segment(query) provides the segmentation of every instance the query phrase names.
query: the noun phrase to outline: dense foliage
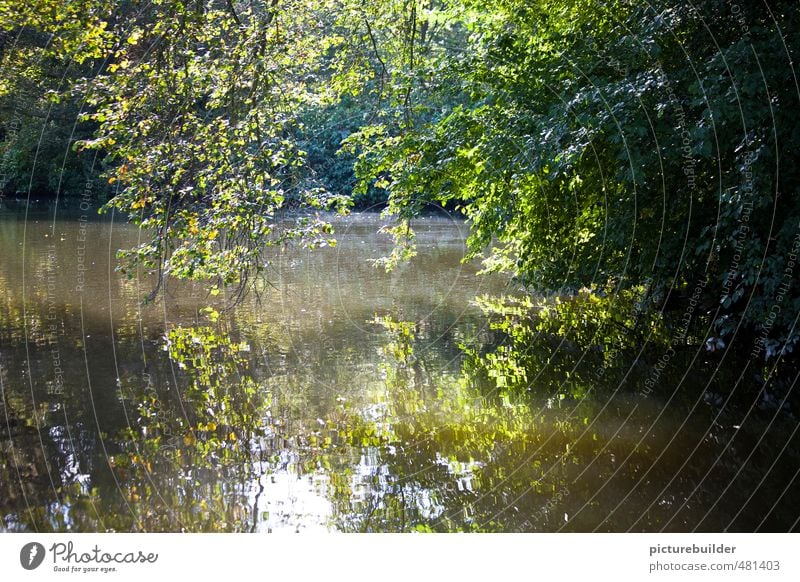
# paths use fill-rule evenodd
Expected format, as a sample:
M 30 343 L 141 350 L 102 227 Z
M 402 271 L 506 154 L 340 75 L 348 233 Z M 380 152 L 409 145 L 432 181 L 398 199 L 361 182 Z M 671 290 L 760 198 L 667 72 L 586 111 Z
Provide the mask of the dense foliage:
M 72 2 L 67 9 L 49 0 L 0 2 L 0 51 L 4 192 L 39 190 L 80 191 L 79 183 L 104 168 L 113 196 L 109 207 L 128 215 L 154 236 L 127 253 L 128 264 L 168 275 L 244 287 L 250 275 L 263 268 L 262 247 L 298 239 L 309 245 L 329 244 L 329 227 L 316 215 L 306 214 L 287 228 L 278 218 L 287 206 L 321 208 L 388 201 L 390 209 L 410 221 L 431 202 L 460 210 L 471 222 L 470 256 L 483 256 L 488 269 L 510 271 L 529 291 L 616 293 L 643 289 L 649 310 L 676 313 L 671 342 L 686 343 L 688 326 L 699 324 L 716 347 L 744 337 L 753 356 L 770 358 L 791 352 L 800 337 L 795 324 L 800 305 L 796 271 L 800 239 L 797 155 L 800 137 L 794 118 L 800 92 L 793 66 L 800 47 L 800 9 L 795 2 L 774 0 L 764 5 L 720 0 L 643 2 L 636 0 L 501 0 L 488 4 L 471 0 L 300 0 Z M 400 244 L 395 259 L 413 255 L 413 230 L 403 223 L 394 231 Z
M 99 174 L 100 168 L 95 156 L 76 156 L 71 147 L 75 140 L 91 137 L 94 127 L 80 122 L 79 117 L 83 104 L 81 94 L 73 90 L 81 79 L 95 77 L 109 41 L 106 18 L 112 17 L 112 3 L 102 0 L 70 3 L 66 6 L 46 0 L 32 2 L 0 1 L 0 194 L 34 198 L 56 194 L 77 196 L 84 192 L 86 181 Z
M 753 341 L 753 356 L 791 352 L 799 337 L 795 324 L 800 305 L 795 268 L 800 232 L 797 165 L 793 161 L 800 137 L 793 119 L 800 102 L 792 63 L 800 47 L 800 11 L 794 2 L 771 2 L 769 7 L 709 0 L 697 3 L 670 2 L 508 1 L 493 3 L 491 10 L 472 2 L 457 2 L 450 13 L 470 29 L 470 50 L 452 55 L 447 68 L 463 89 L 464 101 L 396 137 L 375 126 L 361 131 L 367 146 L 358 167 L 363 181 L 378 180 L 387 186 L 393 208 L 410 219 L 425 200 L 456 201 L 472 223 L 471 251 L 474 256 L 495 245 L 486 258 L 487 268 L 510 270 L 528 287 L 571 293 L 581 288 L 626 290 L 645 283 L 656 308 L 681 310 L 681 319 L 704 319 L 724 342 L 741 333 Z

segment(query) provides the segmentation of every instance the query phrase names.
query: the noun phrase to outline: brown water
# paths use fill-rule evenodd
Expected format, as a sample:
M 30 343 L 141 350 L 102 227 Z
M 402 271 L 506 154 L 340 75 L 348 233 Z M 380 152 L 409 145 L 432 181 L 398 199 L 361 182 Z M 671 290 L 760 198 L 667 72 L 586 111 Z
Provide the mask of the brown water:
M 219 319 L 208 309 L 221 307 L 200 285 L 173 285 L 152 305 L 141 304 L 153 282 L 116 273 L 115 250 L 134 244 L 140 233 L 125 222 L 81 218 L 80 210 L 22 210 L 0 213 L 0 529 L 11 531 L 270 531 L 274 530 L 413 531 L 535 531 L 796 530 L 799 498 L 797 420 L 737 379 L 742 363 L 712 361 L 691 353 L 670 363 L 658 390 L 643 398 L 637 388 L 637 374 L 596 376 L 588 392 L 565 387 L 590 363 L 559 348 L 534 345 L 545 361 L 575 363 L 569 368 L 546 362 L 523 392 L 500 391 L 463 368 L 465 345 L 484 352 L 500 340 L 471 301 L 477 295 L 507 291 L 506 281 L 476 276 L 477 266 L 461 264 L 465 225 L 440 214 L 417 223 L 419 257 L 387 275 L 368 262 L 389 252 L 391 241 L 377 230 L 386 221 L 375 213 L 335 219 L 339 246 L 311 253 L 296 247 L 273 252 L 269 284 Z M 620 362 L 621 369 L 634 370 L 632 362 Z

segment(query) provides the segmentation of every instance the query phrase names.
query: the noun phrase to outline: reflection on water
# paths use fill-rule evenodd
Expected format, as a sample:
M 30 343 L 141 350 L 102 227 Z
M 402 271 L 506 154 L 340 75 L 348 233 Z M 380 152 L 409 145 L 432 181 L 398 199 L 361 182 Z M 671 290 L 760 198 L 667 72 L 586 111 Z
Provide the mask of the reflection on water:
M 218 314 L 225 297 L 212 297 L 199 285 L 172 285 L 158 303 L 141 305 L 153 282 L 115 273 L 115 250 L 136 241 L 139 233 L 128 225 L 48 212 L 0 215 L 0 387 L 0 527 L 10 531 L 259 531 L 288 530 L 399 531 L 788 530 L 797 518 L 797 424 L 788 413 L 753 400 L 735 364 L 715 373 L 715 362 L 694 353 L 674 357 L 645 397 L 641 389 L 654 368 L 634 351 L 598 347 L 579 335 L 554 334 L 506 311 L 492 326 L 473 302 L 477 295 L 502 293 L 505 283 L 475 276 L 476 267 L 462 264 L 464 225 L 442 217 L 427 217 L 418 224 L 419 257 L 387 275 L 368 262 L 389 252 L 391 240 L 377 232 L 383 221 L 376 214 L 337 219 L 339 246 L 312 253 L 297 248 L 275 253 L 268 284 L 231 312 Z M 624 345 L 626 335 L 606 334 L 609 344 Z M 741 397 L 723 399 L 741 384 Z

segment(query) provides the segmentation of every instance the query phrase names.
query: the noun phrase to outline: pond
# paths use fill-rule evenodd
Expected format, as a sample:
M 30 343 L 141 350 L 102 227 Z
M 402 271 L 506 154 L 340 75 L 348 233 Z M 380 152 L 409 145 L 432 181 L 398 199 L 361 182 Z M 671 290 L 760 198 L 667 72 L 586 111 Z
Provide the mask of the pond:
M 759 389 L 748 364 L 701 351 L 682 352 L 665 364 L 651 392 L 640 388 L 653 366 L 637 356 L 620 358 L 602 375 L 592 353 L 572 352 L 565 342 L 529 341 L 523 351 L 541 367 L 514 372 L 512 358 L 502 359 L 510 374 L 525 375 L 525 390 L 504 390 L 495 373 L 475 369 L 503 352 L 503 337 L 473 300 L 515 290 L 501 277 L 477 276 L 480 265 L 462 263 L 466 225 L 442 213 L 418 220 L 418 257 L 388 274 L 369 262 L 390 252 L 391 238 L 378 231 L 387 220 L 374 213 L 334 219 L 339 245 L 311 252 L 293 247 L 270 251 L 271 266 L 259 290 L 229 311 L 201 285 L 172 283 L 154 303 L 142 303 L 154 281 L 116 273 L 115 250 L 134 245 L 141 234 L 130 224 L 77 209 L 45 207 L 0 211 L 0 529 L 7 531 L 503 531 L 784 531 L 794 528 L 800 498 L 797 421 L 776 398 Z

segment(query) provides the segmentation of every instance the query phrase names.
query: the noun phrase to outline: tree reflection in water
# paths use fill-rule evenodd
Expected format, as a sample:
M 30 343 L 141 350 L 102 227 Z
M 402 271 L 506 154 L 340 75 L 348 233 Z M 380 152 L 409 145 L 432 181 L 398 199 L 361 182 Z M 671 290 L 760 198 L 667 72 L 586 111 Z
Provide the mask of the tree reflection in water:
M 8 530 L 147 531 L 265 531 L 286 526 L 296 530 L 315 527 L 345 531 L 549 531 L 721 529 L 732 522 L 741 529 L 755 528 L 766 515 L 768 527 L 785 527 L 779 512 L 769 512 L 786 487 L 785 503 L 794 498 L 790 474 L 797 461 L 786 447 L 785 432 L 748 432 L 732 425 L 741 412 L 731 400 L 728 413 L 707 406 L 696 382 L 668 392 L 675 370 L 690 367 L 678 354 L 651 394 L 641 393 L 655 361 L 672 337 L 659 319 L 642 320 L 636 307 L 642 296 L 635 293 L 605 303 L 590 295 L 570 303 L 481 298 L 491 329 L 463 343 L 457 367 L 424 347 L 432 332 L 429 321 L 403 321 L 384 315 L 370 322 L 382 339 L 373 353 L 349 354 L 347 363 L 309 358 L 307 366 L 270 364 L 289 351 L 282 338 L 267 333 L 241 341 L 223 322 L 171 328 L 148 357 L 150 374 L 133 373 L 119 382 L 117 406 L 104 405 L 105 417 L 92 422 L 78 391 L 69 398 L 40 397 L 34 404 L 24 390 L 3 391 L 0 503 Z M 751 511 L 737 516 L 741 504 L 718 503 L 721 487 L 738 478 L 761 484 L 760 495 L 746 499 Z M 764 477 L 764 463 L 746 462 L 750 450 L 762 457 L 770 450 L 783 450 L 786 470 Z M 723 386 L 737 371 L 716 379 Z

